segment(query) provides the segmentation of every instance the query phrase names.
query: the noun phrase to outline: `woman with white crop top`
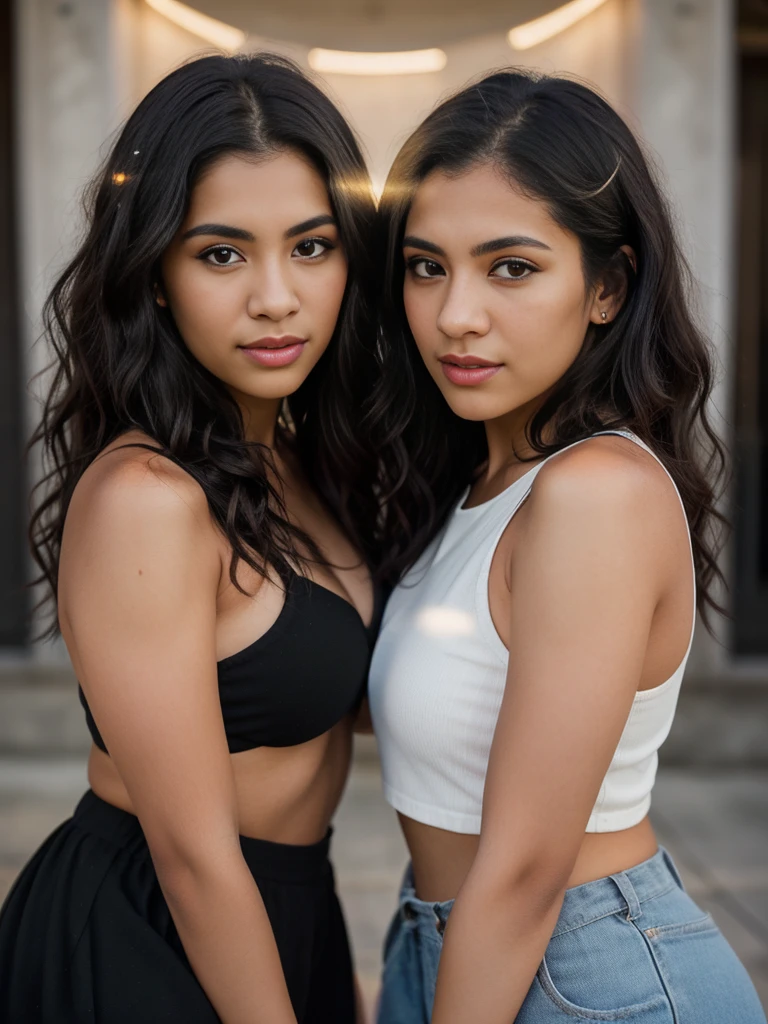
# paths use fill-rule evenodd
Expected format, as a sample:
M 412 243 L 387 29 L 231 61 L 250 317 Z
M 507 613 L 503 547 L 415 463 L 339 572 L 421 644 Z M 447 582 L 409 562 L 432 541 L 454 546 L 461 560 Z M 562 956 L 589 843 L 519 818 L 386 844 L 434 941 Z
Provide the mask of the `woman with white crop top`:
M 370 697 L 387 798 L 398 812 L 412 859 L 386 945 L 379 1024 L 538 1024 L 619 1020 L 650 1024 L 757 1024 L 766 1020 L 747 974 L 711 919 L 686 895 L 667 852 L 659 849 L 648 816 L 659 747 L 670 730 L 697 612 L 716 608 L 715 482 L 723 454 L 705 416 L 712 375 L 706 346 L 689 313 L 682 265 L 666 207 L 633 134 L 605 101 L 580 83 L 511 70 L 493 74 L 442 103 L 407 141 L 393 167 L 380 205 L 387 257 L 383 283 L 381 384 L 371 420 L 384 437 L 385 571 L 395 583 L 371 666 Z

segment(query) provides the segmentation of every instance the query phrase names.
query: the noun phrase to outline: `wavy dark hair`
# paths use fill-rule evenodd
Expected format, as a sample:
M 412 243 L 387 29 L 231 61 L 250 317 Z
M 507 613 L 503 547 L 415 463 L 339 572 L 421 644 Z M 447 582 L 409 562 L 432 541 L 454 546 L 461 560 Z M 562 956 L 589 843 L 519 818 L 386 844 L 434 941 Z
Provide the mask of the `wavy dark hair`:
M 130 429 L 142 430 L 153 442 L 151 448 L 186 470 L 203 488 L 214 520 L 232 547 L 230 577 L 237 586 L 236 569 L 240 559 L 263 575 L 271 565 L 285 583 L 293 565 L 321 557 L 311 539 L 289 523 L 280 497 L 268 478 L 271 454 L 267 446 L 246 442 L 240 409 L 226 387 L 191 356 L 170 314 L 155 302 L 161 257 L 184 220 L 195 183 L 211 164 L 226 154 L 270 155 L 291 150 L 310 160 L 326 184 L 348 262 L 348 279 L 336 328 L 328 348 L 300 388 L 285 401 L 284 428 L 311 483 L 365 557 L 371 558 L 376 507 L 374 492 L 375 462 L 362 437 L 357 417 L 375 378 L 374 263 L 372 255 L 375 205 L 365 164 L 351 129 L 331 101 L 291 62 L 271 53 L 235 57 L 209 56 L 186 63 L 165 78 L 144 98 L 121 131 L 105 163 L 85 195 L 86 235 L 77 253 L 58 279 L 44 309 L 45 333 L 55 353 L 53 381 L 32 443 L 43 445 L 47 471 L 34 496 L 29 538 L 43 583 L 55 606 L 62 530 L 72 494 L 83 472 L 103 448 Z
M 370 413 L 382 455 L 383 541 L 381 574 L 394 582 L 410 567 L 434 536 L 488 454 L 483 424 L 462 420 L 451 411 L 418 354 L 404 311 L 402 239 L 410 206 L 418 186 L 434 170 L 456 175 L 481 162 L 497 165 L 517 190 L 546 204 L 554 220 L 579 238 L 586 287 L 608 267 L 622 264 L 628 280 L 627 300 L 613 323 L 590 326 L 578 356 L 533 417 L 526 432 L 535 457 L 553 453 L 602 429 L 631 429 L 658 454 L 680 490 L 691 531 L 700 610 L 721 610 L 713 593 L 723 520 L 716 507 L 717 489 L 723 473 L 724 451 L 707 415 L 713 375 L 709 345 L 693 318 L 690 300 L 690 274 L 677 244 L 668 207 L 637 141 L 627 125 L 602 97 L 578 81 L 508 68 L 468 86 L 436 108 L 404 144 L 387 179 L 379 210 L 383 260 L 381 372 Z M 637 255 L 636 273 L 618 249 L 629 244 Z

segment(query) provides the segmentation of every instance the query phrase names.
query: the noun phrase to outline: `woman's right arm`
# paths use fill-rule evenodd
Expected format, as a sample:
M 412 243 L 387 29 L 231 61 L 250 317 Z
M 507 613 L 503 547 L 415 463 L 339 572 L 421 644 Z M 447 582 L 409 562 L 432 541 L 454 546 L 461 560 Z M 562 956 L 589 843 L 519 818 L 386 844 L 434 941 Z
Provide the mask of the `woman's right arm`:
M 92 466 L 78 487 L 69 510 L 62 549 L 59 595 L 61 625 L 81 685 L 144 831 L 161 886 L 190 964 L 224 1024 L 296 1024 L 273 933 L 260 894 L 241 853 L 236 795 L 217 689 L 215 634 L 217 590 L 222 567 L 204 493 L 185 473 L 163 459 L 116 453 Z

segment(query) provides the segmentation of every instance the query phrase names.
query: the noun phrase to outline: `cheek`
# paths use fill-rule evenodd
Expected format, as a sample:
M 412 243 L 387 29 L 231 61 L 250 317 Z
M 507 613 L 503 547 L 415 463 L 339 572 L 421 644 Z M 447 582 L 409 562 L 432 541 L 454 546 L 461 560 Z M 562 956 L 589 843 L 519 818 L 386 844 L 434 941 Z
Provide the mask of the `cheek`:
M 165 277 L 167 298 L 176 324 L 185 342 L 194 352 L 202 346 L 209 348 L 215 345 L 217 340 L 227 332 L 233 319 L 242 307 L 241 288 L 233 275 L 228 279 L 223 275 L 216 278 L 204 270 L 198 273 L 197 268 L 188 268 L 187 272 Z
M 572 294 L 570 289 L 563 287 L 532 292 L 521 299 L 507 317 L 508 331 L 515 339 L 511 347 L 517 353 L 518 368 L 526 371 L 537 384 L 548 387 L 555 383 L 576 358 L 582 346 L 588 323 L 588 315 L 584 307 L 583 293 Z
M 404 309 L 408 323 L 417 346 L 423 355 L 432 344 L 437 334 L 437 320 L 439 311 L 437 289 L 433 286 L 425 287 L 413 284 L 406 279 L 403 292 Z
M 347 267 L 345 262 L 340 260 L 332 264 L 327 264 L 323 273 L 318 273 L 316 268 L 305 268 L 309 271 L 302 285 L 301 303 L 303 307 L 309 315 L 313 332 L 325 334 L 330 338 L 338 318 L 347 283 Z

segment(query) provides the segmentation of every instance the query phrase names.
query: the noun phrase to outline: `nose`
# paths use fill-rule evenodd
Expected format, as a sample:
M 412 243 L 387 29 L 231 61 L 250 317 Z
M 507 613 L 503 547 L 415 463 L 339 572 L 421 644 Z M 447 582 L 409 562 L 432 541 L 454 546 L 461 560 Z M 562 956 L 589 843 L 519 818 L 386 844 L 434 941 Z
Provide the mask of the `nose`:
M 247 309 L 249 317 L 256 319 L 263 318 L 279 322 L 300 309 L 300 301 L 290 271 L 290 267 L 285 266 L 280 259 L 263 260 L 255 269 L 251 288 L 248 296 Z
M 450 283 L 446 291 L 445 298 L 437 319 L 437 328 L 445 335 L 453 339 L 460 339 L 469 334 L 484 336 L 490 330 L 490 318 L 478 291 L 469 280 L 463 280 L 456 275 Z

